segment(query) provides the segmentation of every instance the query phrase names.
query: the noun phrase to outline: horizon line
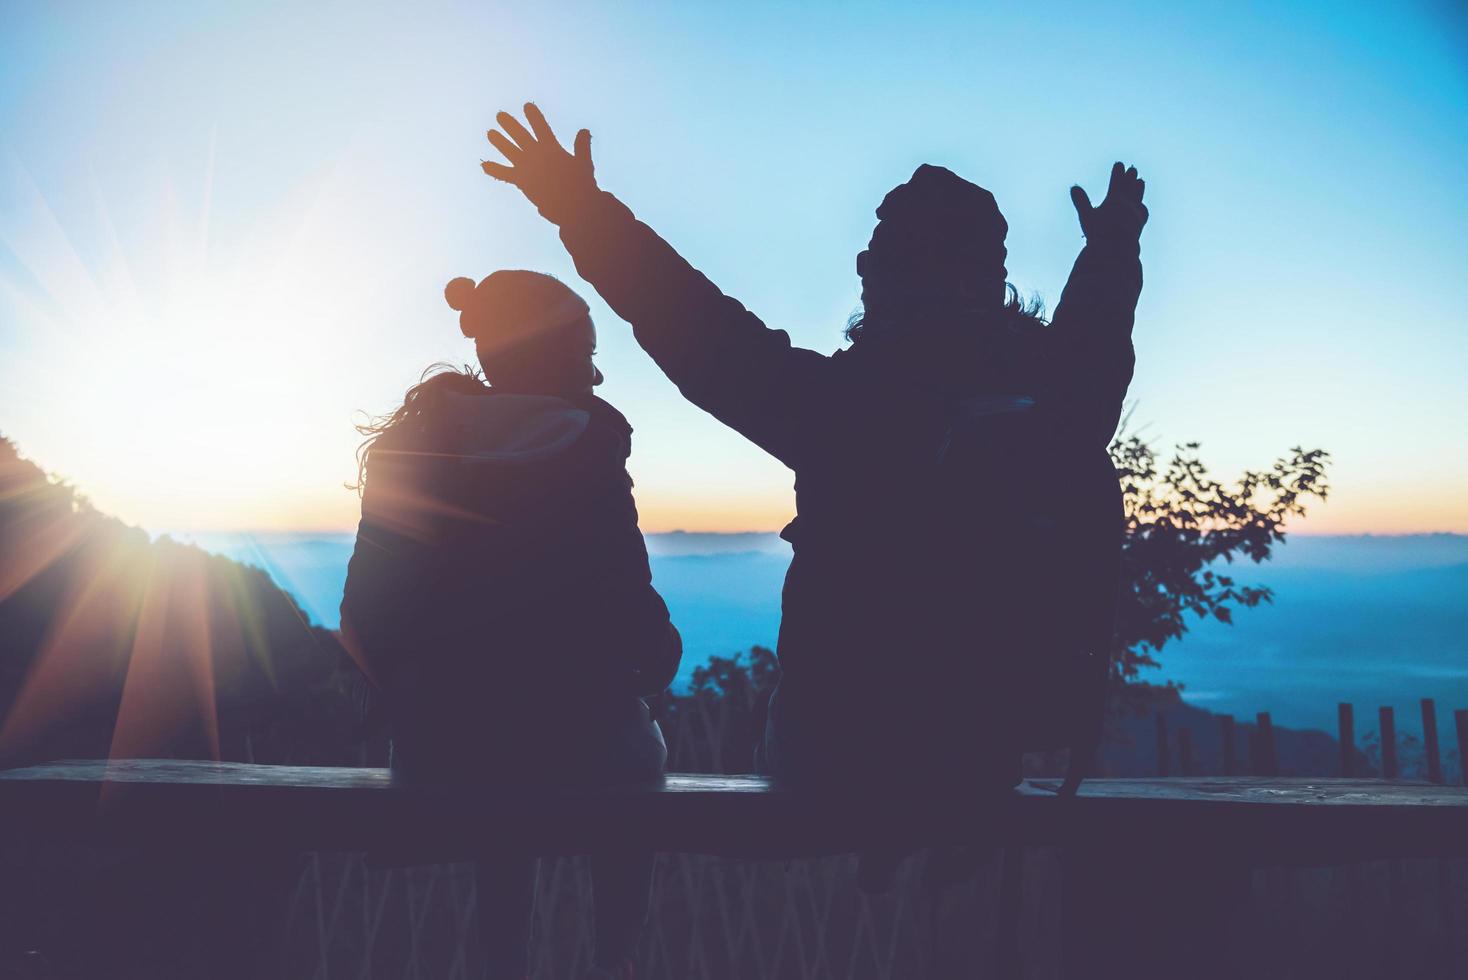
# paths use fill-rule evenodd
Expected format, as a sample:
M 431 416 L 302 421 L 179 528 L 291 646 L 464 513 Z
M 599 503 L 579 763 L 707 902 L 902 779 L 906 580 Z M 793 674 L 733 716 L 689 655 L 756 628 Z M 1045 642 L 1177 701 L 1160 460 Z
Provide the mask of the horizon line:
M 356 533 L 357 527 L 306 527 L 295 528 L 275 527 L 226 527 L 153 530 L 142 528 L 153 537 L 181 535 L 218 534 L 267 535 L 272 534 L 311 535 L 339 535 Z M 1383 538 L 1437 537 L 1468 537 L 1468 531 L 1446 530 L 1384 531 L 1326 531 L 1292 530 L 1286 532 L 1286 537 L 1331 538 L 1360 537 Z M 641 530 L 643 535 L 655 535 L 694 534 L 708 536 L 730 536 L 760 534 L 779 535 L 782 528 L 765 529 L 707 530 L 684 528 Z

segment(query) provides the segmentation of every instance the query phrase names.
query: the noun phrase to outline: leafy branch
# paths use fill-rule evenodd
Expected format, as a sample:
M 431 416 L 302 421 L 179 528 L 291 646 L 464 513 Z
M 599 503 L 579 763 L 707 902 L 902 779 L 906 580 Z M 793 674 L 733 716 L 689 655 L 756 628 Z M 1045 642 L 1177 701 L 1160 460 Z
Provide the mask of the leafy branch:
M 1143 669 L 1161 666 L 1155 657 L 1168 642 L 1180 638 L 1188 629 L 1187 614 L 1232 623 L 1234 610 L 1273 601 L 1269 588 L 1240 584 L 1225 566 L 1244 558 L 1257 564 L 1269 558 L 1274 546 L 1285 539 L 1287 521 L 1306 515 L 1307 503 L 1326 499 L 1328 452 L 1296 447 L 1266 470 L 1246 472 L 1231 486 L 1213 478 L 1199 456 L 1199 443 L 1180 444 L 1164 465 L 1151 445 L 1134 435 L 1119 437 L 1110 450 L 1123 490 L 1126 530 L 1122 559 L 1122 585 L 1112 657 L 1114 680 L 1135 680 Z

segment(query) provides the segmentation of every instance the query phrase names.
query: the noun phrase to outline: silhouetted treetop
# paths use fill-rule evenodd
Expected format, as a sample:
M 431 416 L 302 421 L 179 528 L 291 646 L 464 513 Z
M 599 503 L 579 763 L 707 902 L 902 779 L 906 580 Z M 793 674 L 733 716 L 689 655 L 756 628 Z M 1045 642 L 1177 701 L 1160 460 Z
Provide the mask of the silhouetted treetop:
M 1328 452 L 1296 447 L 1265 470 L 1244 472 L 1232 485 L 1214 479 L 1198 455 L 1199 443 L 1182 443 L 1163 464 L 1152 446 L 1136 436 L 1121 436 L 1110 446 L 1123 491 L 1126 528 L 1122 560 L 1122 589 L 1112 656 L 1114 679 L 1135 680 L 1143 668 L 1160 666 L 1155 656 L 1169 641 L 1180 638 L 1188 629 L 1187 613 L 1231 623 L 1233 611 L 1273 600 L 1269 588 L 1241 584 L 1221 567 L 1243 558 L 1258 564 L 1269 557 L 1274 546 L 1285 539 L 1287 522 L 1305 515 L 1309 502 L 1326 499 Z
M 59 757 L 217 757 L 263 761 L 346 761 L 354 752 L 356 710 L 354 676 L 334 633 L 310 624 L 300 606 L 261 570 L 164 537 L 152 542 L 146 532 L 98 512 L 83 496 L 21 456 L 9 441 L 0 437 L 0 764 L 12 765 Z

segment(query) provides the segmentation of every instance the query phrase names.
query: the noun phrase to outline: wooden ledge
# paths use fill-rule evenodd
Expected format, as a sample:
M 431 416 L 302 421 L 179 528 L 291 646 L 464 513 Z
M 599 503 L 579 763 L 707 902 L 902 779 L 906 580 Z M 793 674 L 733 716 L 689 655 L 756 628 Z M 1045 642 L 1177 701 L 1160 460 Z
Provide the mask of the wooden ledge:
M 962 791 L 958 780 L 915 796 L 878 781 L 836 795 L 776 787 L 761 777 L 671 774 L 659 785 L 526 787 L 487 783 L 467 788 L 405 788 L 384 769 L 273 766 L 174 760 L 78 760 L 0 771 L 0 832 L 8 840 L 96 842 L 176 849 L 366 850 L 447 858 L 513 845 L 545 853 L 571 853 L 634 843 L 661 849 L 770 858 L 835 853 L 881 844 L 1020 843 L 1158 852 L 1207 853 L 1256 864 L 1341 862 L 1372 857 L 1468 855 L 1468 788 L 1360 779 L 1234 778 L 1088 779 L 1074 801 L 1057 798 L 1057 780 L 1035 780 L 1003 793 Z

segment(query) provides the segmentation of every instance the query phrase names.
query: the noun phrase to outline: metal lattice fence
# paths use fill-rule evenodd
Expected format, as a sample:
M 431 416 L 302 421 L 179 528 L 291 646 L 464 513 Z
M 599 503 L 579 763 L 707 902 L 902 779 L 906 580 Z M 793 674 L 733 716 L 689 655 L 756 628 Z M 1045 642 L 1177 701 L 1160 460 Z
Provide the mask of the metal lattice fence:
M 853 859 L 831 858 L 784 863 L 739 861 L 694 855 L 663 855 L 656 870 L 652 916 L 644 938 L 641 975 L 651 978 L 870 978 L 983 975 L 992 951 L 997 869 L 984 869 L 974 880 L 933 896 L 921 886 L 919 863 L 904 868 L 890 894 L 870 899 L 855 888 Z M 316 980 L 383 978 L 464 980 L 480 977 L 473 867 L 459 864 L 373 872 L 354 856 L 318 855 L 312 857 L 290 900 L 286 958 L 288 975 Z M 544 861 L 538 891 L 532 976 L 539 978 L 580 977 L 590 964 L 592 911 L 589 871 L 584 858 Z M 1027 932 L 1053 934 L 1054 896 L 1030 894 Z M 1053 962 L 1035 962 L 1034 976 L 1053 976 Z M 1041 873 L 1029 877 L 1040 888 L 1053 884 L 1054 876 Z
M 677 853 L 659 856 L 639 976 L 654 980 L 784 980 L 790 978 L 873 980 L 993 976 L 1000 871 L 997 851 L 970 879 L 934 895 L 923 884 L 922 856 L 904 863 L 889 894 L 868 898 L 855 887 L 855 859 L 850 856 L 766 863 Z M 1396 861 L 1307 870 L 1268 869 L 1255 873 L 1252 899 L 1239 916 L 1238 955 L 1260 962 L 1258 977 L 1455 977 L 1454 967 L 1468 965 L 1468 861 Z M 305 980 L 454 980 L 481 977 L 473 867 L 464 864 L 372 871 L 356 855 L 313 855 L 290 897 L 282 975 Z M 718 697 L 681 697 L 661 706 L 672 770 L 709 772 L 748 772 L 763 719 L 763 693 L 752 689 Z M 592 909 L 588 861 L 566 858 L 543 861 L 537 896 L 532 976 L 539 980 L 580 979 L 590 962 Z M 1034 848 L 1025 854 L 1019 937 L 1026 979 L 1054 978 L 1059 974 L 1060 873 L 1057 852 Z M 1137 923 L 1137 942 L 1147 942 L 1147 923 Z

